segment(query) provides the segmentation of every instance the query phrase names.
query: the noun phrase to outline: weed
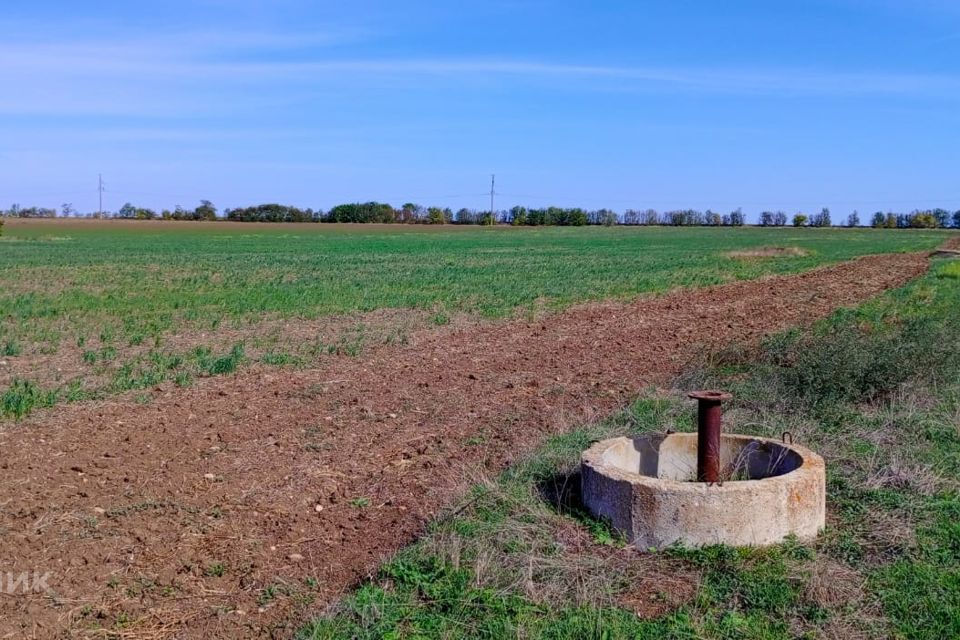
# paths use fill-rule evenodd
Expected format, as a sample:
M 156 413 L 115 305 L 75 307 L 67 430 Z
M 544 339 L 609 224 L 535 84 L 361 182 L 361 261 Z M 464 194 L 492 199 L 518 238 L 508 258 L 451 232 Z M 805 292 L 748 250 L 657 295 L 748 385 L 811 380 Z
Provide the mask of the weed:
M 15 357 L 20 355 L 22 351 L 20 345 L 14 340 L 7 340 L 0 349 L 0 356 L 7 357 Z
M 293 355 L 285 352 L 281 352 L 275 353 L 270 352 L 262 354 L 261 361 L 265 364 L 276 366 L 283 366 L 301 363 L 300 359 Z
M 209 376 L 223 375 L 233 373 L 237 368 L 245 359 L 245 351 L 243 343 L 235 343 L 228 354 L 222 356 L 216 357 L 211 356 L 209 350 L 201 350 L 199 347 L 195 352 L 196 359 L 201 372 Z
M 193 376 L 187 371 L 178 371 L 174 377 L 174 382 L 178 387 L 185 388 L 191 386 L 193 383 Z
M 262 607 L 273 601 L 281 593 L 280 588 L 276 585 L 268 585 L 259 592 L 257 599 L 257 604 Z
M 464 446 L 479 446 L 485 444 L 488 440 L 487 436 L 483 433 L 479 433 L 466 439 L 464 442 Z
M 0 415 L 11 416 L 18 421 L 37 408 L 48 407 L 56 403 L 59 393 L 55 390 L 43 391 L 33 381 L 17 378 L 12 381 L 10 385 L 0 398 Z

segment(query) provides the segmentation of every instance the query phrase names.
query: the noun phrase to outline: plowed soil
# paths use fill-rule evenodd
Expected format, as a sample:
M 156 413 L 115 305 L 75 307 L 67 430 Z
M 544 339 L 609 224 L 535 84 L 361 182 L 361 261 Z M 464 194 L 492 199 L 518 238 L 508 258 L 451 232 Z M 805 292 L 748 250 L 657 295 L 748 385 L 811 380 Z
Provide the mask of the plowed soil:
M 121 638 L 227 638 L 286 637 L 422 530 L 426 522 L 481 474 L 492 474 L 554 433 L 610 413 L 647 385 L 668 382 L 698 346 L 747 340 L 824 316 L 839 306 L 854 305 L 920 275 L 928 265 L 923 255 L 903 254 L 870 257 L 801 274 L 674 293 L 623 304 L 589 304 L 534 322 L 517 320 L 421 331 L 405 346 L 388 346 L 314 370 L 252 369 L 231 377 L 206 379 L 190 390 L 160 389 L 150 404 L 123 402 L 62 406 L 0 432 L 0 571 L 50 571 L 47 594 L 0 596 L 0 638 L 112 637 Z

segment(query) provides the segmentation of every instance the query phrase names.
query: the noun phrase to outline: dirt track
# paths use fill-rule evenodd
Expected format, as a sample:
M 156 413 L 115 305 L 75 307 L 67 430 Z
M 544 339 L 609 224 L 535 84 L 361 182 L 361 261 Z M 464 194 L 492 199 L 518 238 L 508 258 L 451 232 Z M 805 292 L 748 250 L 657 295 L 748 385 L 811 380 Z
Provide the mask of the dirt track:
M 416 333 L 409 345 L 383 348 L 315 370 L 254 369 L 232 377 L 205 380 L 192 390 L 160 393 L 151 404 L 108 403 L 65 406 L 0 432 L 0 571 L 52 571 L 48 583 L 54 595 L 0 596 L 0 638 L 107 637 L 130 638 L 191 638 L 288 637 L 305 620 L 378 565 L 380 560 L 414 538 L 431 516 L 463 488 L 477 471 L 494 472 L 553 433 L 610 412 L 646 385 L 668 381 L 697 344 L 745 340 L 822 317 L 836 307 L 855 304 L 916 277 L 927 268 L 927 258 L 917 254 L 869 257 L 812 272 L 685 292 L 623 304 L 589 304 L 534 323 L 514 321 Z

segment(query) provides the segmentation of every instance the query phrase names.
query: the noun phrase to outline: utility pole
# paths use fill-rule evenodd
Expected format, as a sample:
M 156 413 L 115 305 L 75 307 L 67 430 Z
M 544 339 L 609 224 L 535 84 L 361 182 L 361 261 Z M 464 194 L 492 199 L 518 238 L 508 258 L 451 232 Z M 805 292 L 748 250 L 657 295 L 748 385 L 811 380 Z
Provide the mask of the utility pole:
M 490 203 L 491 222 L 492 224 L 496 222 L 494 218 L 495 216 L 494 202 L 495 190 L 495 174 L 491 174 L 490 200 L 491 204 Z
M 98 174 L 98 183 L 99 205 L 97 218 L 103 218 L 103 195 L 104 187 L 102 179 L 102 174 Z

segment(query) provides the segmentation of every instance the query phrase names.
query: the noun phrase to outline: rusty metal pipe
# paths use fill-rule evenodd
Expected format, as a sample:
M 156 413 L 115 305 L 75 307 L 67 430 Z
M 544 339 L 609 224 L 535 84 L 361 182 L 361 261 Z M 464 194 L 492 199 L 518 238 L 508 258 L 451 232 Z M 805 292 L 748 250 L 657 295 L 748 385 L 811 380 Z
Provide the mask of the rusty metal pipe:
M 697 479 L 698 482 L 716 483 L 720 482 L 720 458 L 722 423 L 722 414 L 721 403 L 732 398 L 731 394 L 719 391 L 708 390 L 693 392 L 687 395 L 698 401 Z

